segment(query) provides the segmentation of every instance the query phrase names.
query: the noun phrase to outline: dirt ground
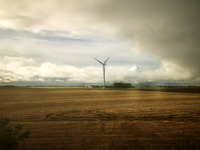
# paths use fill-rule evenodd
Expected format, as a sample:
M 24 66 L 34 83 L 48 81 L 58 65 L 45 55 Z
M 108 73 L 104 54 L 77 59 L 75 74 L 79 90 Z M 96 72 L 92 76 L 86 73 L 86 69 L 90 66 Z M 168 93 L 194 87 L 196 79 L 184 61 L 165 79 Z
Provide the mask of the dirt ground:
M 19 123 L 24 124 L 24 129 L 29 129 L 31 133 L 30 138 L 20 144 L 19 149 L 32 150 L 54 150 L 77 149 L 153 149 L 200 149 L 200 93 L 194 93 L 151 91 L 112 90 L 76 90 L 54 89 L 13 88 L 0 88 L 0 117 L 9 117 L 12 124 Z

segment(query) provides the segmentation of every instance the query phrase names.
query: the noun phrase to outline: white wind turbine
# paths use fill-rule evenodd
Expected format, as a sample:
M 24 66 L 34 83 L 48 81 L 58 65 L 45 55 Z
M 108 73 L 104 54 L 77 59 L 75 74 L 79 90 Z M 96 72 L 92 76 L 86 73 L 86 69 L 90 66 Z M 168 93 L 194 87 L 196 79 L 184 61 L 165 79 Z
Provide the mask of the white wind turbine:
M 95 58 L 93 58 L 99 62 L 99 63 L 103 65 L 103 81 L 104 85 L 103 83 L 103 89 L 105 89 L 105 67 L 106 63 L 110 57 L 108 57 L 106 61 L 103 63 Z

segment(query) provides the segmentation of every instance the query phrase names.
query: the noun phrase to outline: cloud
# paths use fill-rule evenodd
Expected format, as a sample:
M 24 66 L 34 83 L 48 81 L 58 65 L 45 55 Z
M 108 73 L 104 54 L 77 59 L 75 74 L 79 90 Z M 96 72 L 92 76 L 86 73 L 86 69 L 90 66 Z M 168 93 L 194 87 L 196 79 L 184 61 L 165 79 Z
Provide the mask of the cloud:
M 103 78 L 102 77 L 103 75 L 102 66 L 96 67 L 92 66 L 84 67 L 79 68 L 74 66 L 68 65 L 63 66 L 51 63 L 50 62 L 44 63 L 37 67 L 34 67 L 29 64 L 36 63 L 31 59 L 12 57 L 5 57 L 0 64 L 1 68 L 4 68 L 4 70 L 0 70 L 1 82 L 19 82 L 19 81 L 32 83 L 37 82 L 46 82 L 50 80 L 51 84 L 55 85 L 59 82 L 66 85 L 74 83 L 89 83 L 93 84 L 98 83 L 102 83 Z M 141 83 L 145 81 L 161 81 L 165 80 L 167 81 L 171 80 L 180 81 L 190 78 L 191 74 L 189 72 L 183 74 L 184 68 L 177 67 L 176 65 L 166 62 L 161 65 L 159 69 L 153 70 L 145 70 L 141 69 L 139 70 L 137 66 L 133 66 L 131 69 L 127 67 L 121 66 L 106 66 L 106 81 L 111 84 L 115 82 L 122 82 Z
M 133 66 L 128 70 L 132 71 L 135 71 L 139 70 L 139 67 L 135 65 Z
M 169 0 L 170 1 L 151 0 L 153 1 L 127 0 L 122 2 L 119 0 L 115 1 L 108 1 L 104 6 L 102 12 L 101 8 L 97 9 L 99 17 L 103 21 L 113 25 L 114 26 L 119 28 L 114 35 L 119 37 L 134 41 L 133 47 L 133 51 L 141 53 L 142 52 L 148 52 L 156 56 L 162 61 L 165 62 L 165 61 L 170 62 L 180 67 L 184 67 L 185 71 L 182 73 L 188 72 L 192 73 L 194 78 L 200 75 L 200 66 L 199 68 L 200 60 L 199 58 L 200 54 L 199 48 L 200 46 L 199 39 L 200 41 L 200 30 L 199 25 L 200 9 L 199 1 L 192 0 L 192 1 L 183 0 L 181 2 L 177 0 L 173 1 Z
M 20 0 L 16 3 L 11 0 L 1 0 L 2 2 L 0 17 L 1 21 L 0 26 L 3 28 L 9 28 L 19 30 L 23 29 L 35 32 L 41 32 L 44 30 L 56 31 L 54 30 L 63 31 L 67 31 L 68 36 L 74 37 L 78 37 L 82 35 L 86 35 L 90 36 L 100 32 L 97 30 L 101 30 L 101 32 L 106 33 L 110 32 L 110 28 L 106 29 L 104 23 L 96 23 L 96 16 L 92 14 L 93 7 L 97 7 L 99 4 L 106 3 L 98 0 L 96 1 L 88 0 L 84 1 L 76 0 L 71 1 L 69 0 L 65 1 L 61 0 L 55 1 L 56 0 L 42 1 L 29 1 L 31 0 L 26 1 Z M 66 34 L 61 33 L 64 35 Z
M 27 81 L 31 82 L 38 81 L 44 81 L 50 79 L 54 79 L 54 82 L 62 81 L 77 82 L 85 82 L 90 80 L 92 82 L 99 82 L 99 79 L 95 79 L 99 74 L 98 72 L 100 68 L 99 69 L 94 67 L 79 68 L 72 66 L 68 65 L 62 66 L 50 63 L 51 62 L 44 63 L 37 67 L 35 66 L 31 66 L 30 64 L 33 60 L 31 59 L 11 57 L 5 57 L 1 63 L 0 64 L 1 68 L 0 72 L 1 78 L 1 82 L 23 81 Z
M 31 65 L 32 61 L 22 63 L 21 60 L 16 60 L 16 65 L 23 66 L 15 78 L 15 80 L 21 79 L 24 73 L 28 75 L 25 79 L 29 80 L 33 78 L 28 72 L 36 72 L 36 76 L 44 78 L 62 78 L 67 74 L 70 81 L 79 82 L 86 81 L 92 76 L 86 72 L 91 71 L 93 76 L 98 74 L 89 67 L 90 62 L 87 60 L 94 55 L 101 54 L 100 58 L 104 59 L 104 56 L 107 51 L 114 56 L 115 62 L 111 62 L 112 67 L 109 69 L 113 71 L 108 74 L 110 81 L 113 76 L 117 80 L 139 80 L 136 82 L 143 80 L 189 80 L 198 79 L 200 72 L 200 53 L 199 49 L 200 45 L 200 30 L 199 26 L 200 10 L 199 1 L 195 0 L 170 0 L 166 1 L 154 0 L 94 0 L 89 0 L 83 1 L 79 0 L 67 1 L 59 0 L 29 1 L 19 0 L 17 3 L 11 0 L 1 0 L 0 23 L 0 28 L 3 29 L 5 34 L 1 41 L 5 41 L 1 45 L 1 59 L 5 56 L 16 57 L 31 58 L 38 61 Z M 155 59 L 159 59 L 160 63 L 151 64 L 151 69 L 145 67 L 145 65 L 141 67 L 141 60 L 138 65 L 135 54 L 145 56 L 146 53 L 155 56 Z M 132 45 L 133 57 L 127 50 L 128 44 L 117 45 L 115 40 L 128 42 Z M 84 60 L 89 62 L 81 67 L 82 62 L 75 58 L 84 54 L 89 56 Z M 136 72 L 126 71 L 135 65 L 140 66 L 140 72 Z M 2 66 L 8 68 L 14 64 L 5 61 Z M 69 61 L 65 61 L 64 57 L 60 57 L 60 54 L 69 56 Z M 5 32 L 9 30 L 16 31 L 14 38 L 12 33 Z M 147 57 L 141 58 L 144 63 L 148 64 Z M 113 45 L 107 41 L 111 38 L 115 41 Z M 106 39 L 107 43 L 103 46 L 103 39 Z M 120 56 L 125 58 L 118 63 Z M 11 76 L 6 80 L 11 80 L 15 77 Z M 72 59 L 78 63 L 70 63 Z M 92 78 L 92 83 L 98 80 Z M 15 72 L 11 68 L 7 71 Z M 90 39 L 96 39 L 95 43 Z M 66 48 L 66 51 L 61 51 Z M 23 33 L 22 37 L 19 36 Z M 66 44 L 62 43 L 69 42 Z

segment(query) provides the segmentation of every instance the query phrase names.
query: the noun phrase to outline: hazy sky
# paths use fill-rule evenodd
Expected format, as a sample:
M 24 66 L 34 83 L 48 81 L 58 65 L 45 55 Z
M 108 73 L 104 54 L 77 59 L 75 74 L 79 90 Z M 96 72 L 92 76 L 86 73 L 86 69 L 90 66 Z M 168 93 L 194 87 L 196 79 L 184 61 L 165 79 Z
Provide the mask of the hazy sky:
M 117 81 L 130 82 L 134 84 L 146 83 L 167 84 L 182 84 L 182 82 L 194 85 L 200 85 L 200 7 L 200 0 L 16 0 L 0 0 L 0 85 L 10 84 L 23 85 L 59 85 L 96 84 L 103 82 L 102 65 L 93 59 L 94 57 L 104 62 L 110 55 L 106 68 L 106 83 L 112 83 Z

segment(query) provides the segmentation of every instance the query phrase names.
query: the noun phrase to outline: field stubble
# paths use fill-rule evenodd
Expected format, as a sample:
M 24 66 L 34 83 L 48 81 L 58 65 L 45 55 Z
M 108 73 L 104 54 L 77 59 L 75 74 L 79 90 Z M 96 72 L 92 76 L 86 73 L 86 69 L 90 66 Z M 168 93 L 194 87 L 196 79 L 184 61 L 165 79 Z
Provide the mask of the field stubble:
M 112 90 L 105 91 L 101 90 L 67 90 L 59 89 L 60 90 L 49 89 L 8 88 L 2 88 L 0 95 L 0 117 L 7 117 L 11 119 L 11 123 L 19 122 L 25 125 L 24 128 L 30 130 L 32 134 L 28 140 L 20 144 L 20 149 L 36 150 L 37 149 L 53 150 L 72 149 L 200 149 L 200 93 L 179 93 L 148 91 L 134 91 Z

